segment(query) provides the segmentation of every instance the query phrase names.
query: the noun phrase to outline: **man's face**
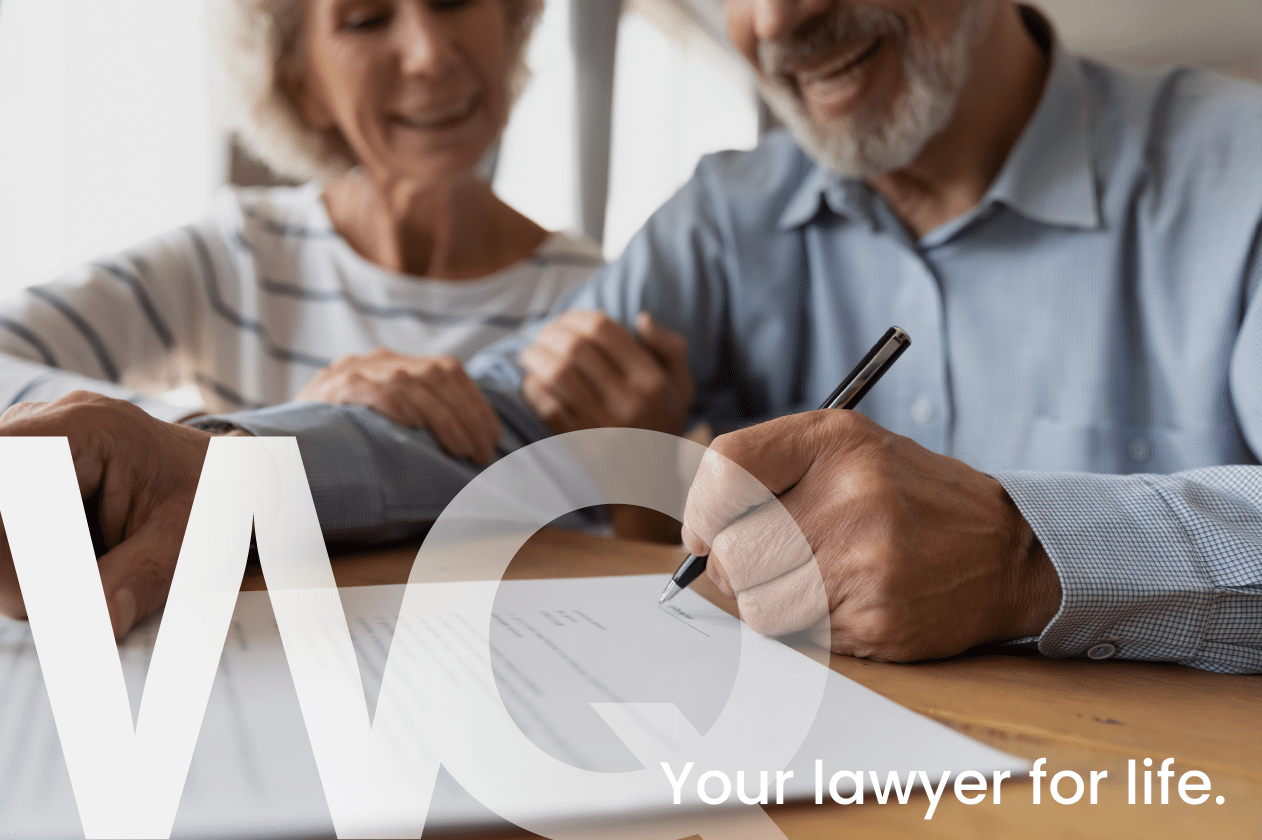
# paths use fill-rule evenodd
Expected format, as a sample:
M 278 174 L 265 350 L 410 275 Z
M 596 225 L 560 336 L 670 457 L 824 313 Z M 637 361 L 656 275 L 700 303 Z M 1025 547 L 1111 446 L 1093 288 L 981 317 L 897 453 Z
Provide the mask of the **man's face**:
M 757 70 L 766 99 L 804 147 L 818 161 L 841 176 L 862 178 L 903 168 L 914 160 L 928 141 L 949 122 L 970 67 L 970 55 L 991 21 L 995 0 L 726 0 L 727 27 L 732 41 Z

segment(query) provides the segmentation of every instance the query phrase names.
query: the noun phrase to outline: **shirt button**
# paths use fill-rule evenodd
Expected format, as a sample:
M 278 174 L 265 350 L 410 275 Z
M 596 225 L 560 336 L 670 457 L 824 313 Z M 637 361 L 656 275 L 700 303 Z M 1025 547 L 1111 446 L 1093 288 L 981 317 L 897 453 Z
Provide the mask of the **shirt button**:
M 921 424 L 927 423 L 933 418 L 934 412 L 932 402 L 926 397 L 921 397 L 913 403 L 911 410 L 911 416 L 914 421 Z
M 1151 454 L 1151 448 L 1149 442 L 1145 439 L 1141 437 L 1135 437 L 1128 442 L 1126 448 L 1127 454 L 1132 461 L 1139 463 L 1147 461 Z
M 1107 642 L 1103 642 L 1094 645 L 1087 650 L 1087 657 L 1093 660 L 1102 660 L 1110 658 L 1117 654 L 1118 650 L 1115 644 Z

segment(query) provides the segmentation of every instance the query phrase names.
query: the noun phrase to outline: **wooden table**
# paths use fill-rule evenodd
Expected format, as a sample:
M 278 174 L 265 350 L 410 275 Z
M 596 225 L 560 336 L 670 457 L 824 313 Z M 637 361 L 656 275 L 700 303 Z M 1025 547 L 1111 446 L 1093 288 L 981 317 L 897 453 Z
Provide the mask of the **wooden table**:
M 1262 838 L 1262 676 L 1219 675 L 1179 666 L 1118 661 L 1056 660 L 1012 652 L 990 652 L 913 665 L 894 665 L 833 656 L 832 669 L 916 711 L 1007 752 L 1033 760 L 1046 756 L 1049 774 L 1072 769 L 1088 780 L 1091 770 L 1106 770 L 1109 777 L 1100 783 L 1099 804 L 1059 805 L 1050 798 L 1045 778 L 1041 805 L 1032 804 L 1032 784 L 1017 779 L 1004 783 L 1002 804 L 963 805 L 947 788 L 931 821 L 924 820 L 928 799 L 919 793 L 907 804 L 849 806 L 802 804 L 770 807 L 768 811 L 789 840 L 842 837 L 1011 838 Z M 536 535 L 513 560 L 505 579 L 672 572 L 682 557 L 678 548 L 547 530 Z M 1175 773 L 1201 769 L 1213 782 L 1211 797 L 1195 807 L 1179 800 L 1175 776 L 1168 805 L 1127 805 L 1127 760 L 1152 758 L 1154 772 L 1166 757 L 1173 757 Z M 340 586 L 404 582 L 416 548 L 340 558 L 333 565 Z M 694 588 L 731 613 L 734 606 L 704 580 Z M 244 589 L 264 588 L 258 573 L 246 578 Z M 531 837 L 525 832 L 482 837 Z M 1154 803 L 1159 801 L 1154 773 Z

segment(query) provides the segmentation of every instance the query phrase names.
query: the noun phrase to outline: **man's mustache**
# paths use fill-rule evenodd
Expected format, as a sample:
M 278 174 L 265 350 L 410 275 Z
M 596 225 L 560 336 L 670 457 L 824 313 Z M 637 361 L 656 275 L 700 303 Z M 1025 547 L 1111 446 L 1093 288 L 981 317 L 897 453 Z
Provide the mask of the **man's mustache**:
M 808 20 L 794 31 L 787 39 L 759 41 L 757 50 L 761 68 L 768 77 L 783 77 L 847 46 L 855 46 L 880 36 L 893 36 L 901 41 L 905 28 L 903 22 L 892 12 L 870 6 L 854 6 L 837 8 Z

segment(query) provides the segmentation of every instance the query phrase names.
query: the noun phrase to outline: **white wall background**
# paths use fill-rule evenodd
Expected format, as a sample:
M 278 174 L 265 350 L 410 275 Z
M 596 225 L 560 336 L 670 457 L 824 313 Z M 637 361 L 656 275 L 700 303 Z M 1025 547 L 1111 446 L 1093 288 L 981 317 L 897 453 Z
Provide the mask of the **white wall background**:
M 753 148 L 757 140 L 757 116 L 755 92 L 742 64 L 692 27 L 653 20 L 630 10 L 620 23 L 615 88 L 611 177 L 604 248 L 607 257 L 616 257 L 649 215 L 678 189 L 691 175 L 699 156 L 716 150 Z
M 573 229 L 577 227 L 578 214 L 572 161 L 575 155 L 574 64 L 569 38 L 569 0 L 550 0 L 529 49 L 528 60 L 533 77 L 514 110 L 502 143 L 494 187 L 504 200 L 549 229 Z
M 64 269 L 205 214 L 212 191 L 224 178 L 224 153 L 211 96 L 204 7 L 201 0 L 0 0 L 0 292 L 53 277 Z
M 1034 0 L 1034 4 L 1045 10 L 1055 22 L 1063 38 L 1073 49 L 1120 63 L 1149 66 L 1180 63 L 1224 70 L 1262 80 L 1262 2 L 1258 0 Z
M 646 218 L 688 178 L 701 154 L 727 148 L 750 148 L 756 142 L 757 122 L 754 92 L 743 66 L 679 15 L 655 15 L 652 21 L 632 7 L 623 17 L 618 36 L 610 187 L 604 247 L 606 257 L 615 257 Z M 516 108 L 504 139 L 495 186 L 500 197 L 548 228 L 573 229 L 579 224 L 572 160 L 575 154 L 574 65 L 569 52 L 569 0 L 550 0 L 529 54 L 535 78 Z

